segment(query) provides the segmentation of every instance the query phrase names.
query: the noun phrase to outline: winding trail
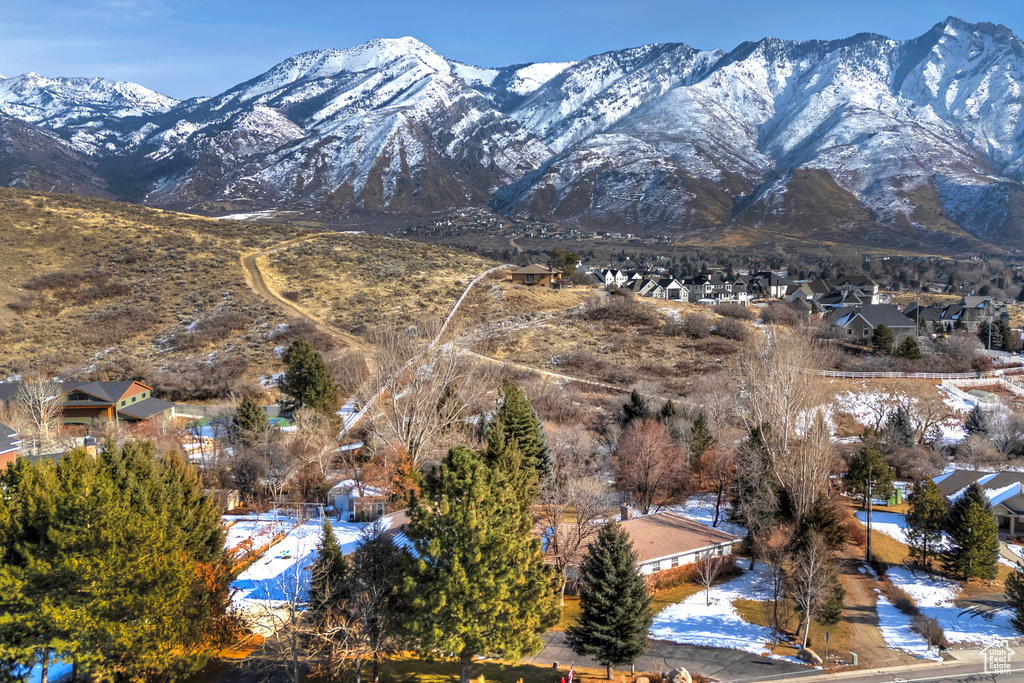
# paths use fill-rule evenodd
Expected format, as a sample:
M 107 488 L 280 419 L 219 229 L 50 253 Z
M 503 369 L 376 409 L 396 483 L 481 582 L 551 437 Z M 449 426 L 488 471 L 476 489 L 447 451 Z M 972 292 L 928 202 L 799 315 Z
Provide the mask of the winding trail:
M 322 232 L 291 239 L 264 250 L 240 256 L 240 261 L 246 283 L 258 295 L 275 303 L 289 313 L 308 320 L 320 331 L 329 335 L 342 342 L 348 347 L 358 349 L 367 349 L 365 342 L 356 336 L 342 331 L 323 322 L 306 309 L 285 298 L 269 284 L 260 269 L 257 260 L 260 258 L 307 241 L 335 234 L 331 232 Z

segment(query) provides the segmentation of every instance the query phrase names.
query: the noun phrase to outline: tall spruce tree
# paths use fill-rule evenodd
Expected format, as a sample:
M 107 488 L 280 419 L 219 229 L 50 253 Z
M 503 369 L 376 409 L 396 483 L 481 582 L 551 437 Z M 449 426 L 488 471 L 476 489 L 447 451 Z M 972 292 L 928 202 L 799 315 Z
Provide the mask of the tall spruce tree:
M 908 544 L 911 556 L 926 567 L 930 568 L 932 559 L 938 556 L 942 541 L 942 533 L 945 525 L 946 507 L 945 500 L 937 484 L 929 478 L 916 483 L 909 498 L 909 511 L 906 518 Z
M 638 556 L 627 533 L 619 524 L 612 522 L 601 529 L 595 542 L 591 544 L 580 565 L 580 601 L 581 613 L 577 623 L 566 629 L 566 642 L 575 653 L 582 656 L 591 656 L 606 667 L 607 677 L 611 681 L 613 665 L 633 664 L 647 649 L 647 633 L 653 621 L 650 592 L 637 566 Z
M 533 517 L 523 508 L 521 495 L 501 469 L 488 467 L 480 455 L 462 446 L 451 449 L 441 463 L 428 475 L 422 496 L 412 505 L 407 533 L 418 557 L 405 581 L 405 593 L 411 600 L 405 628 L 415 639 L 421 652 L 436 656 L 454 655 L 460 663 L 460 682 L 467 683 L 471 678 L 473 657 L 484 653 L 515 661 L 542 648 L 540 636 L 557 618 L 555 579 L 550 568 L 543 563 L 539 542 L 532 536 Z
M 690 455 L 689 464 L 691 471 L 699 471 L 702 457 L 714 444 L 715 440 L 708 426 L 707 421 L 703 412 L 701 412 L 696 419 L 693 424 L 690 431 Z
M 235 441 L 243 446 L 250 447 L 259 442 L 260 438 L 268 431 L 268 423 L 267 416 L 255 396 L 247 394 L 240 402 L 232 419 L 232 435 Z
M 340 407 L 339 395 L 329 369 L 321 356 L 307 341 L 300 339 L 292 343 L 286 351 L 283 358 L 286 368 L 284 376 L 279 382 L 279 388 L 289 399 L 291 407 L 306 406 L 327 414 L 335 414 Z
M 998 530 L 987 496 L 977 483 L 972 483 L 967 489 L 952 505 L 946 519 L 946 529 L 951 538 L 951 547 L 944 553 L 943 564 L 947 571 L 963 580 L 972 578 L 991 579 L 996 576 L 999 551 Z
M 635 421 L 640 421 L 650 419 L 654 416 L 647 399 L 634 389 L 631 393 L 629 399 L 622 407 L 622 413 L 620 421 L 623 429 L 627 428 Z
M 888 354 L 892 352 L 894 341 L 894 336 L 891 328 L 884 324 L 879 324 L 873 331 L 871 337 L 871 342 L 873 350 L 877 353 L 884 354 Z
M 919 345 L 914 337 L 908 335 L 899 346 L 897 350 L 897 355 L 910 360 L 919 360 L 922 356 Z M 922 325 L 926 323 L 922 320 Z
M 349 567 L 329 521 L 324 521 L 323 536 L 316 558 L 310 568 L 310 582 L 306 600 L 306 619 L 309 626 L 305 640 L 309 651 L 320 653 L 333 675 L 347 654 L 350 608 L 350 584 Z M 298 656 L 298 648 L 290 648 L 294 657 Z M 298 669 L 294 661 L 290 668 L 296 673 Z
M 522 458 L 522 466 L 529 471 L 541 482 L 545 481 L 551 473 L 552 469 L 551 457 L 547 447 L 544 432 L 539 419 L 531 404 L 518 386 L 506 378 L 503 382 L 503 402 L 496 415 L 497 424 L 501 425 L 505 439 L 516 446 Z
M 1019 631 L 1024 632 L 1024 566 L 1017 562 L 1015 569 L 1007 578 L 1005 582 L 1005 596 L 1008 604 L 1015 614 L 1011 619 L 1013 626 Z

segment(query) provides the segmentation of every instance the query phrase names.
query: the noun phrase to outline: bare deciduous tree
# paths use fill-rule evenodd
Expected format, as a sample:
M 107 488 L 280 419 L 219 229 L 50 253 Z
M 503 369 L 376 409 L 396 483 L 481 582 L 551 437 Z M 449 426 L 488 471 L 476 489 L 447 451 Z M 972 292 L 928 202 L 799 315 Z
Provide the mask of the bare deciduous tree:
M 809 339 L 798 332 L 776 327 L 766 330 L 765 344 L 751 348 L 741 359 L 748 407 L 746 415 L 748 427 L 762 429 L 763 448 L 769 459 L 771 473 L 779 486 L 787 492 L 794 516 L 798 521 L 803 518 L 813 503 L 826 488 L 836 462 L 836 455 L 826 411 L 828 402 L 821 378 L 817 371 L 815 347 Z
M 683 490 L 685 481 L 684 465 L 685 459 L 679 448 L 672 440 L 665 427 L 655 420 L 641 420 L 633 423 L 627 428 L 615 449 L 615 465 L 616 483 L 620 490 L 628 492 L 642 514 L 647 514 L 653 509 L 660 509 L 670 498 Z
M 63 391 L 58 381 L 44 380 L 28 381 L 21 384 L 14 397 L 14 403 L 28 430 L 22 434 L 23 441 L 32 443 L 32 449 L 38 453 L 42 453 L 53 447 L 60 437 L 61 428 L 62 398 Z
M 293 415 L 297 428 L 293 442 L 304 462 L 315 465 L 323 476 L 327 476 L 338 448 L 337 431 L 335 421 L 332 416 L 326 415 L 322 412 L 306 407 L 299 407 Z
M 802 632 L 802 647 L 807 648 L 810 622 L 815 612 L 828 598 L 836 573 L 836 563 L 826 541 L 816 532 L 811 532 L 809 537 L 798 550 L 787 576 L 790 592 L 800 611 L 800 617 Z
M 560 579 L 560 594 L 563 606 L 568 569 L 578 563 L 601 527 L 593 522 L 607 514 L 611 506 L 607 495 L 608 489 L 599 477 L 599 472 L 592 461 L 593 443 L 586 431 L 581 429 L 553 429 L 548 435 L 548 444 L 554 459 L 554 472 L 550 480 L 541 490 L 535 513 L 544 538 L 547 556 L 552 560 Z
M 429 346 L 429 340 L 411 333 L 395 320 L 376 329 L 370 336 L 377 349 L 378 385 L 381 396 L 371 413 L 370 426 L 373 438 L 396 449 L 403 446 L 418 467 L 435 461 L 451 445 L 452 426 L 467 419 L 467 393 L 475 388 L 474 370 L 453 346 Z M 464 398 L 460 401 L 441 401 L 447 387 L 452 387 Z
M 713 551 L 704 551 L 694 564 L 694 577 L 698 584 L 703 587 L 705 591 L 706 605 L 710 606 L 710 589 L 720 574 L 726 563 L 726 558 L 717 554 Z

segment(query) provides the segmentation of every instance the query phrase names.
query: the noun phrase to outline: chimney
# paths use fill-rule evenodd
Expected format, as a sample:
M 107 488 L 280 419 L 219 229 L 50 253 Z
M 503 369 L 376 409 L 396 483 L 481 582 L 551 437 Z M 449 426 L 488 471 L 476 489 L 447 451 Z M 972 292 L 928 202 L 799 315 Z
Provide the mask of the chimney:
M 624 503 L 620 505 L 620 521 L 628 521 L 632 516 L 632 506 Z

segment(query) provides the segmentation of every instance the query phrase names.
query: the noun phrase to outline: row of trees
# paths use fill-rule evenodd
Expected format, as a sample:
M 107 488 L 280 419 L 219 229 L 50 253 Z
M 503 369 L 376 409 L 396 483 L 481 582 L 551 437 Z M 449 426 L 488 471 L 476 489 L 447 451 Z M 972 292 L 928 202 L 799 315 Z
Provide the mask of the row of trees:
M 136 679 L 152 676 L 181 676 L 202 668 L 211 649 L 231 631 L 231 621 L 226 617 L 230 563 L 225 551 L 218 506 L 208 498 L 193 469 L 178 456 L 159 457 L 151 443 L 129 442 L 121 448 L 108 441 L 95 460 L 82 450 L 72 450 L 57 461 L 30 462 L 20 458 L 1 475 L 0 515 L 0 667 L 9 678 L 38 665 L 45 683 L 51 662 L 73 663 L 75 678 Z

